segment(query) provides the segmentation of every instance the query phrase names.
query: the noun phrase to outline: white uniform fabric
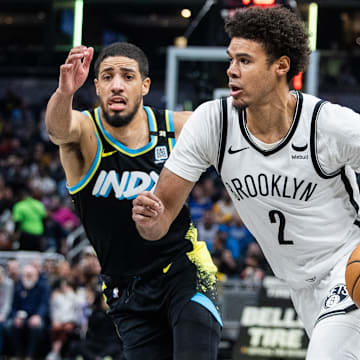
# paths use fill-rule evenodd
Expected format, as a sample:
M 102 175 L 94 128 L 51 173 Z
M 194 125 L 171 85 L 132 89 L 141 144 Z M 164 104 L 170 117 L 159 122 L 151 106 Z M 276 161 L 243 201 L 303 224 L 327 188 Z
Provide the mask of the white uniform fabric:
M 358 360 L 360 357 L 360 330 L 359 326 L 360 318 L 360 310 L 348 313 L 344 316 L 335 316 L 329 317 L 319 322 L 313 331 L 307 351 L 306 360 Z
M 290 289 L 291 297 L 295 308 L 299 316 L 303 323 L 307 333 L 310 336 L 315 325 L 326 319 L 335 315 L 342 315 L 350 312 L 356 308 L 346 289 L 344 274 L 348 256 L 344 256 L 325 277 L 315 283 L 300 289 Z M 360 321 L 357 325 L 360 333 Z M 360 313 L 360 310 L 354 312 Z
M 296 306 L 309 334 L 318 318 L 324 313 L 320 307 L 330 290 L 338 284 L 344 284 L 345 260 L 360 241 L 360 228 L 354 224 L 358 217 L 360 198 L 354 170 L 360 170 L 360 116 L 351 110 L 331 103 L 320 103 L 320 98 L 294 91 L 297 103 L 293 124 L 286 137 L 272 148 L 264 149 L 249 133 L 246 126 L 246 112 L 233 108 L 231 96 L 227 100 L 227 126 L 223 128 L 222 106 L 219 100 L 204 103 L 196 110 L 184 126 L 175 148 L 165 165 L 170 171 L 187 180 L 195 182 L 209 166 L 215 165 L 242 219 L 259 243 L 276 276 L 286 281 L 293 291 Z M 344 309 L 352 304 L 350 297 L 342 298 L 335 310 Z M 341 276 L 332 278 L 330 274 L 336 264 L 341 264 Z M 311 293 L 317 286 L 319 290 L 309 302 L 303 296 L 308 288 Z M 326 289 L 321 289 L 326 278 Z M 307 310 L 312 314 L 307 316 Z

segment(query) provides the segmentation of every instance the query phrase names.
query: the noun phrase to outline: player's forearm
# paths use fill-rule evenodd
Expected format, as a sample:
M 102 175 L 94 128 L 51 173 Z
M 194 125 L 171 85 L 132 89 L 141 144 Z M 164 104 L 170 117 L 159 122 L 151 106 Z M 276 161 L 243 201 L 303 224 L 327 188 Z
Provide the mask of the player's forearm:
M 68 141 L 69 141 L 72 133 L 72 109 L 73 95 L 65 94 L 61 93 L 61 92 L 58 88 L 52 96 L 47 106 L 45 117 L 45 124 L 52 141 L 59 145 Z

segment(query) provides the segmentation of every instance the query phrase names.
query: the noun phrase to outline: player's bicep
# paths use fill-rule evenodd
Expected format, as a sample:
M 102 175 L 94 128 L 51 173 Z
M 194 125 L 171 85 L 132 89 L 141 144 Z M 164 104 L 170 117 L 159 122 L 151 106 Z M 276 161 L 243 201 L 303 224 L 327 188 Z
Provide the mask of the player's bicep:
M 80 112 L 76 110 L 71 110 L 71 119 L 68 125 L 67 133 L 65 138 L 63 132 L 59 132 L 52 128 L 53 127 L 48 127 L 48 132 L 50 140 L 56 145 L 60 145 L 68 143 L 79 143 L 82 135 L 84 131 L 84 127 L 86 128 L 88 121 L 87 116 Z
M 164 167 L 161 172 L 159 179 L 156 186 L 154 194 L 159 197 L 163 204 L 165 209 L 164 211 L 165 215 L 171 223 L 179 213 L 195 183 L 184 179 Z

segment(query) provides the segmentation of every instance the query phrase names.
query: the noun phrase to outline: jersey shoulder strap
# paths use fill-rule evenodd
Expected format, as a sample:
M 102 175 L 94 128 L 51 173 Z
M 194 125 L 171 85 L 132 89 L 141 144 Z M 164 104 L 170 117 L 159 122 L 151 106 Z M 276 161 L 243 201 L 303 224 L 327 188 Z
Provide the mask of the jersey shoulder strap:
M 154 115 L 157 126 L 157 130 L 152 130 L 150 131 L 150 135 L 160 136 L 170 138 L 175 138 L 174 126 L 173 113 L 171 110 L 166 110 L 168 109 L 161 110 L 147 107 L 150 109 Z
M 224 157 L 226 142 L 227 138 L 228 120 L 227 98 L 222 98 L 218 100 L 220 101 L 221 122 L 221 125 L 219 143 L 218 159 L 217 164 L 218 162 L 217 170 L 220 176 Z
M 96 130 L 97 133 L 102 144 L 104 152 L 108 152 L 116 150 L 106 139 L 104 136 L 102 131 L 98 123 L 98 121 L 97 117 L 100 116 L 100 110 L 99 112 L 97 108 L 89 110 L 83 111 L 83 113 L 89 117 L 95 126 Z
M 340 169 L 328 175 L 322 168 L 319 162 L 317 150 L 317 120 L 323 107 L 327 103 L 328 102 L 324 100 L 320 100 L 315 104 L 314 108 L 311 121 L 310 144 L 311 159 L 314 167 L 318 175 L 324 179 L 328 179 L 336 176 L 342 171 Z

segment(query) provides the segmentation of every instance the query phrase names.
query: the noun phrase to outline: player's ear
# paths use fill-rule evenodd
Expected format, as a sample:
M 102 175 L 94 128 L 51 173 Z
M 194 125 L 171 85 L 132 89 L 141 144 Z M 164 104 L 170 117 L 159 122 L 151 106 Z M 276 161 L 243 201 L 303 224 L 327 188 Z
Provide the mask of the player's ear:
M 281 76 L 286 76 L 290 69 L 290 58 L 287 56 L 282 56 L 276 61 L 277 67 L 277 73 Z
M 99 90 L 98 81 L 95 77 L 94 82 L 94 83 L 96 91 L 96 95 L 99 96 Z
M 142 83 L 142 96 L 143 96 L 147 95 L 150 89 L 151 81 L 152 80 L 148 77 L 144 79 Z

